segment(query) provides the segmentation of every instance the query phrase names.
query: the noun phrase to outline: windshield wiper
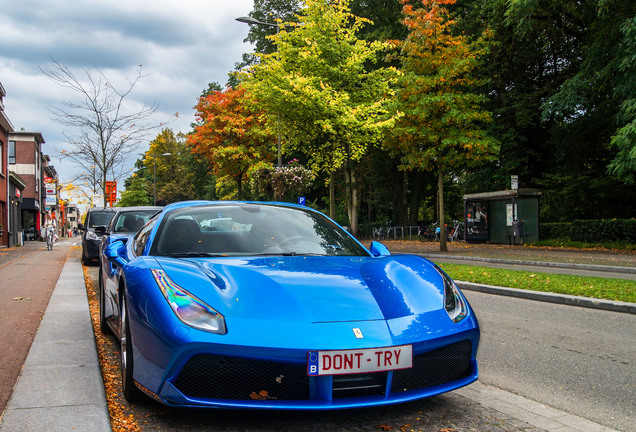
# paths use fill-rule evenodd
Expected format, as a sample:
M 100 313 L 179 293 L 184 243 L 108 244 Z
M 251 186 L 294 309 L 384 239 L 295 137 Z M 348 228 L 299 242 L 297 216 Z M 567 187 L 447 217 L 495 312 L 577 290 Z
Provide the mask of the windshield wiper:
M 229 255 L 225 254 L 216 253 L 202 252 L 186 252 L 182 253 L 172 253 L 164 254 L 164 256 L 179 258 L 186 258 L 207 257 L 226 257 Z

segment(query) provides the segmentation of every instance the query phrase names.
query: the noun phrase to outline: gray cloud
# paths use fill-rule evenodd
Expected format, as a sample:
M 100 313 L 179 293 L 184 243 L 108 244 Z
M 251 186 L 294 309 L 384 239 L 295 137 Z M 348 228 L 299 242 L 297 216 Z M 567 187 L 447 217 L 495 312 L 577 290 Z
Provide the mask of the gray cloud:
M 45 151 L 61 150 L 66 145 L 64 135 L 73 135 L 73 131 L 65 130 L 51 119 L 49 108 L 76 96 L 51 81 L 39 69 L 52 66 L 52 58 L 63 63 L 79 75 L 82 68 L 99 68 L 112 80 L 134 75 L 137 65 L 143 65 L 143 72 L 148 75 L 140 81 L 130 99 L 133 104 L 158 102 L 160 120 L 178 111 L 180 118 L 169 125 L 173 130 L 187 132 L 194 119 L 193 107 L 202 91 L 213 81 L 224 85 L 235 63 L 240 61 L 242 53 L 250 51 L 252 46 L 242 43 L 248 32 L 248 26 L 233 19 L 248 14 L 253 6 L 253 0 L 179 0 L 111 0 L 107 2 L 92 0 L 23 0 L 0 6 L 0 80 L 6 90 L 5 109 L 15 128 L 41 131 L 46 141 Z M 73 168 L 64 161 L 56 161 L 56 167 L 61 176 L 72 176 Z

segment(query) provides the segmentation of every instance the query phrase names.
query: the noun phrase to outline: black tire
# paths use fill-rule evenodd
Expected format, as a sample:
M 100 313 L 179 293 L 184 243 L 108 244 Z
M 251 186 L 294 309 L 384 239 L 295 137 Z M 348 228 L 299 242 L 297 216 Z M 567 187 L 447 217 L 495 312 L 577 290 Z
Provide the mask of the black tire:
M 133 402 L 139 400 L 141 393 L 134 384 L 133 375 L 134 366 L 133 359 L 133 346 L 130 332 L 127 306 L 125 298 L 125 293 L 123 293 L 120 303 L 120 360 L 122 383 L 122 392 L 126 401 Z
M 98 277 L 99 307 L 99 324 L 100 330 L 103 334 L 107 334 L 111 331 L 105 317 L 105 311 L 104 307 L 105 303 L 105 298 L 103 285 L 101 271 L 100 267 L 100 272 Z
M 85 266 L 89 266 L 91 262 L 91 260 L 87 258 L 84 254 L 83 252 L 82 255 L 82 259 L 81 257 L 82 262 Z

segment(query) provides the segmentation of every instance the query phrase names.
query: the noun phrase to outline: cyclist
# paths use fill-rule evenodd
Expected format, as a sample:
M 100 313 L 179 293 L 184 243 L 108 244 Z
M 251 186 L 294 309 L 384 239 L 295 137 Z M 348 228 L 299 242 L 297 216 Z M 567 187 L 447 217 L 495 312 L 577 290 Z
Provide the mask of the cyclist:
M 53 244 L 57 239 L 56 230 L 57 226 L 56 219 L 52 218 L 48 218 L 46 222 L 44 228 L 45 226 L 45 238 L 47 245 L 47 249 L 52 250 Z

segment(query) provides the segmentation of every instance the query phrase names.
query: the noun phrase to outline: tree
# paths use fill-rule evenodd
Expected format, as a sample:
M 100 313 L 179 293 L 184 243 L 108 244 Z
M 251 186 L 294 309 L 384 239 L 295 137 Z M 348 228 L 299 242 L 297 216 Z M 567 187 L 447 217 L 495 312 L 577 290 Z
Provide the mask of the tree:
M 126 186 L 125 190 L 121 194 L 120 198 L 116 205 L 119 207 L 140 206 L 152 205 L 151 200 L 148 194 L 148 186 L 145 178 L 133 174 Z
M 403 169 L 434 170 L 437 175 L 437 203 L 441 234 L 440 250 L 447 251 L 444 224 L 444 176 L 450 173 L 481 162 L 493 154 L 496 149 L 495 142 L 486 136 L 480 125 L 489 120 L 489 113 L 479 107 L 485 98 L 471 91 L 477 83 L 475 71 L 479 65 L 478 57 L 481 53 L 477 44 L 470 44 L 466 37 L 453 33 L 454 20 L 449 19 L 448 10 L 442 5 L 452 5 L 456 0 L 421 0 L 422 8 L 416 8 L 406 0 L 401 0 L 405 17 L 404 23 L 411 30 L 406 40 L 395 42 L 400 51 L 398 57 L 402 63 L 403 76 L 399 79 L 396 109 L 403 114 L 386 144 L 387 148 L 400 155 Z
M 393 68 L 380 68 L 369 70 L 387 48 L 387 44 L 380 42 L 368 42 L 358 38 L 357 34 L 367 21 L 351 14 L 348 1 L 308 0 L 295 21 L 282 24 L 280 32 L 271 37 L 278 49 L 275 53 L 262 56 L 261 63 L 252 67 L 248 77 L 243 83 L 271 118 L 270 125 L 287 138 L 284 149 L 295 149 L 308 155 L 312 171 L 329 175 L 330 193 L 330 216 L 334 214 L 335 173 L 343 170 L 345 179 L 347 212 L 352 233 L 357 234 L 360 203 L 360 186 L 356 174 L 356 166 L 370 146 L 380 142 L 383 131 L 394 122 L 387 109 L 391 92 L 390 85 L 396 74 Z
M 65 126 L 69 126 L 78 130 L 78 135 L 66 137 L 72 148 L 62 154 L 78 164 L 85 171 L 85 179 L 92 184 L 94 194 L 101 192 L 104 197 L 104 206 L 106 206 L 106 198 L 105 189 L 108 176 L 112 176 L 115 181 L 122 175 L 116 172 L 142 141 L 149 131 L 158 126 L 149 122 L 150 117 L 158 110 L 156 102 L 150 105 L 144 104 L 139 108 L 127 103 L 129 97 L 140 79 L 144 77 L 140 65 L 133 79 L 126 79 L 127 84 L 118 90 L 100 69 L 82 68 L 83 76 L 78 78 L 69 68 L 62 63 L 54 60 L 52 68 L 42 70 L 48 77 L 62 87 L 67 88 L 78 94 L 80 101 L 70 100 L 62 103 L 62 107 L 52 107 L 55 121 Z
M 194 132 L 187 137 L 187 142 L 194 153 L 204 156 L 212 167 L 214 174 L 218 177 L 229 177 L 234 181 L 237 189 L 237 199 L 243 199 L 243 184 L 247 179 L 247 174 L 250 167 L 262 160 L 268 160 L 271 156 L 272 136 L 265 130 L 265 119 L 261 112 L 256 108 L 249 94 L 244 88 L 235 89 L 228 88 L 224 91 L 218 91 L 202 96 L 196 106 L 198 123 L 194 128 Z
M 490 78 L 488 110 L 492 111 L 494 120 L 489 126 L 489 132 L 502 143 L 499 159 L 481 172 L 479 179 L 471 178 L 471 192 L 483 191 L 490 187 L 501 188 L 509 184 L 510 174 L 518 174 L 523 187 L 538 187 L 542 189 L 541 216 L 543 221 L 570 221 L 583 215 L 587 218 L 631 217 L 634 212 L 634 189 L 619 182 L 629 183 L 630 160 L 628 156 L 634 147 L 634 142 L 629 133 L 633 120 L 630 116 L 630 103 L 636 91 L 633 56 L 634 48 L 633 18 L 636 12 L 636 4 L 628 0 L 586 0 L 579 2 L 516 0 L 458 0 L 459 7 L 454 10 L 462 31 L 472 35 L 479 35 L 487 28 L 492 30 L 495 41 L 482 69 Z
M 150 144 L 149 149 L 144 155 L 143 164 L 148 186 L 148 195 L 154 199 L 163 199 L 169 202 L 174 202 L 193 199 L 195 195 L 193 186 L 194 174 L 192 170 L 192 157 L 189 146 L 185 142 L 185 137 L 180 134 L 175 134 L 171 129 L 165 128 L 155 138 Z

